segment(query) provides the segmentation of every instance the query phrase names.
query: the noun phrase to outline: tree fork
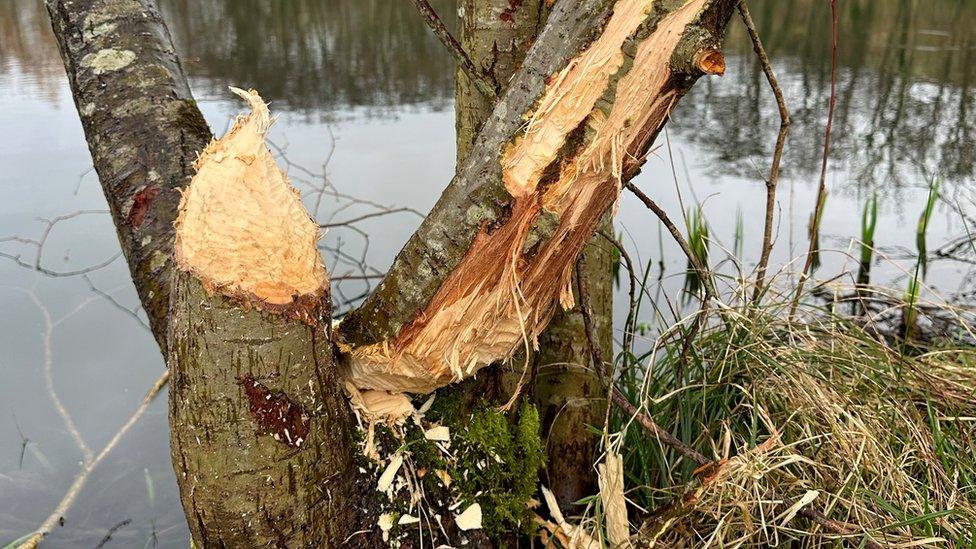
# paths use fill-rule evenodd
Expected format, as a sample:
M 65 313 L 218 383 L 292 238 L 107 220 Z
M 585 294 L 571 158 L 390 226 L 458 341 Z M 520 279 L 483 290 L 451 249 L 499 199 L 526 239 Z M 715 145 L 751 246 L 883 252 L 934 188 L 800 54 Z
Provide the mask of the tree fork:
M 576 256 L 618 196 L 621 178 L 638 170 L 652 141 L 665 122 L 672 106 L 703 73 L 700 53 L 718 50 L 735 0 L 693 0 L 686 2 L 623 0 L 614 3 L 595 1 L 557 3 L 544 29 L 480 133 L 473 148 L 444 194 L 396 259 L 386 278 L 361 307 L 349 314 L 340 326 L 342 348 L 349 355 L 345 374 L 361 388 L 426 392 L 472 375 L 494 360 L 505 358 L 526 342 L 534 342 L 551 318 L 557 305 L 572 306 L 571 275 Z

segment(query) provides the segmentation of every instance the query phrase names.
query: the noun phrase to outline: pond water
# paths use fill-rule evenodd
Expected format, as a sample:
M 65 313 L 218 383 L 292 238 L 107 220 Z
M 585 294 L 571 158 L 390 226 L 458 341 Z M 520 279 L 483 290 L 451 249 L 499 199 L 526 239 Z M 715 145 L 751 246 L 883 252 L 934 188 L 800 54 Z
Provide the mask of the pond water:
M 391 260 L 425 213 L 454 172 L 453 65 L 407 3 L 384 0 L 160 0 L 201 108 L 215 132 L 221 133 L 242 106 L 225 90 L 228 85 L 258 88 L 280 116 L 271 136 L 291 174 L 322 222 L 340 223 L 390 207 L 399 211 L 329 230 L 322 244 L 342 308 L 356 302 Z M 874 281 L 903 289 L 915 263 L 915 226 L 933 179 L 941 180 L 941 195 L 928 237 L 930 251 L 963 242 L 976 214 L 972 181 L 976 150 L 976 4 L 959 0 L 852 0 L 842 3 L 837 105 L 818 278 L 852 282 L 863 204 L 875 192 L 880 200 Z M 36 251 L 30 244 L 7 240 L 0 246 L 0 354 L 0 545 L 31 531 L 54 509 L 77 473 L 82 457 L 51 400 L 52 387 L 89 446 L 97 452 L 133 411 L 164 366 L 147 329 L 124 264 L 119 258 L 85 276 L 48 277 L 16 263 L 34 264 Z M 0 0 L 0 236 L 41 237 L 49 219 L 75 214 L 54 224 L 40 262 L 48 269 L 64 273 L 110 260 L 119 252 L 41 0 Z M 667 136 L 635 182 L 678 219 L 684 207 L 700 204 L 713 238 L 711 261 L 729 272 L 738 224 L 745 270 L 755 265 L 762 228 L 764 183 L 778 122 L 774 102 L 738 21 L 729 34 L 727 75 L 701 81 L 675 112 Z M 785 285 L 792 262 L 806 247 L 806 226 L 816 190 L 830 81 L 830 25 L 826 2 L 815 0 L 751 0 L 752 10 L 786 94 L 794 122 L 786 152 L 773 264 Z M 96 546 L 117 526 L 106 546 L 186 546 L 187 532 L 169 459 L 165 395 L 161 396 L 94 473 L 46 546 Z M 615 227 L 638 264 L 663 265 L 662 294 L 674 297 L 681 291 L 685 259 L 636 200 L 623 198 Z M 955 259 L 932 258 L 926 278 L 929 298 L 970 299 L 972 250 L 964 244 Z M 444 0 L 433 4 L 450 21 L 454 3 Z

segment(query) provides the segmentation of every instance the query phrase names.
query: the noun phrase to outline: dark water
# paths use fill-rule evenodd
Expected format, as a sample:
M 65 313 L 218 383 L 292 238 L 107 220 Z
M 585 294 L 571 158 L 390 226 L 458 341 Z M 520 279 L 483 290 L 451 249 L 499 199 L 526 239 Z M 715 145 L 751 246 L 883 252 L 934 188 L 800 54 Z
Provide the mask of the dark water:
M 453 173 L 452 63 L 406 3 L 383 0 L 160 0 L 206 118 L 219 134 L 240 107 L 225 90 L 227 85 L 257 87 L 281 116 L 272 137 L 288 161 L 289 172 L 322 222 L 339 222 L 377 211 L 376 204 L 426 212 Z M 825 251 L 818 277 L 850 282 L 863 203 L 874 192 L 881 202 L 876 242 L 887 259 L 874 267 L 875 281 L 902 288 L 914 265 L 915 225 L 932 178 L 942 179 L 942 194 L 928 239 L 930 251 L 967 235 L 963 214 L 976 218 L 974 205 L 976 4 L 963 0 L 851 0 L 842 3 L 838 101 L 823 239 Z M 51 401 L 43 372 L 49 366 L 53 386 L 90 447 L 97 452 L 131 413 L 164 366 L 152 338 L 136 318 L 143 317 L 121 259 L 84 277 L 46 277 L 0 256 L 0 545 L 31 531 L 51 512 L 77 473 L 81 457 Z M 674 113 L 667 140 L 636 181 L 677 218 L 683 205 L 701 204 L 713 236 L 712 262 L 730 270 L 724 249 L 734 249 L 737 212 L 741 212 L 743 260 L 748 270 L 758 253 L 766 172 L 778 122 L 774 104 L 740 24 L 729 33 L 727 76 L 702 81 Z M 36 219 L 105 208 L 40 0 L 0 0 L 0 236 L 40 237 L 46 225 Z M 805 228 L 815 191 L 829 86 L 829 13 L 820 0 L 751 0 L 753 13 L 785 90 L 794 121 L 785 163 L 774 266 L 786 270 L 805 245 Z M 105 546 L 186 546 L 187 534 L 169 461 L 165 400 L 161 397 L 93 475 L 47 546 L 96 546 L 112 527 L 124 522 Z M 419 221 L 417 214 L 401 212 L 328 231 L 322 247 L 335 278 L 381 273 Z M 87 213 L 57 223 L 45 246 L 42 262 L 49 269 L 68 271 L 103 262 L 117 253 L 114 231 L 105 213 Z M 684 259 L 637 202 L 624 199 L 616 226 L 639 263 L 664 261 L 663 294 L 677 295 Z M 930 298 L 967 296 L 972 290 L 966 261 L 932 260 L 927 277 Z M 355 302 L 369 286 L 361 280 L 341 280 L 336 287 L 341 305 Z M 31 245 L 0 242 L 0 251 L 34 263 Z M 450 21 L 453 2 L 439 1 L 434 6 Z M 313 191 L 326 182 L 326 194 Z

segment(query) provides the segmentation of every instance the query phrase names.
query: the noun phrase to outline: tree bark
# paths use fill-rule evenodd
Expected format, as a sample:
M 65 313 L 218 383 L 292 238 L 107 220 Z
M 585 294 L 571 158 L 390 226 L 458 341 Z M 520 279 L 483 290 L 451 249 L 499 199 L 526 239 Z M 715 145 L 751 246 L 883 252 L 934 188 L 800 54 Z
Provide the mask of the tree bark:
M 175 280 L 171 295 L 168 363 L 173 377 L 170 393 L 171 447 L 182 499 L 194 541 L 201 547 L 328 547 L 372 540 L 374 528 L 361 528 L 365 520 L 375 519 L 372 482 L 358 473 L 353 459 L 359 450 L 352 417 L 334 367 L 330 335 L 331 301 L 328 277 L 316 246 L 320 233 L 264 141 L 273 120 L 265 103 L 256 93 L 231 88 L 251 105 L 252 113 L 238 118 L 228 134 L 208 145 L 196 162 L 197 173 L 180 201 L 174 245 Z
M 374 539 L 375 512 L 370 527 L 364 527 L 372 509 L 369 495 L 376 493 L 372 482 L 358 473 L 353 455 L 358 449 L 349 408 L 339 390 L 332 359 L 332 349 L 325 326 L 329 320 L 328 294 L 321 297 L 314 323 L 308 324 L 274 312 L 243 309 L 239 303 L 222 295 L 211 295 L 192 274 L 181 272 L 175 276 L 169 358 L 172 375 L 170 391 L 171 448 L 183 505 L 196 547 L 318 547 L 361 546 Z
M 532 367 L 536 374 L 532 392 L 542 418 L 542 433 L 547 451 L 547 464 L 543 481 L 552 490 L 564 512 L 569 512 L 572 503 L 595 493 L 597 486 L 594 464 L 597 439 L 584 425 L 601 425 L 606 413 L 597 373 L 586 367 L 590 359 L 585 331 L 578 311 L 557 310 L 550 324 L 540 335 Z M 547 9 L 541 0 L 512 3 L 507 0 L 463 0 L 459 6 L 459 40 L 465 53 L 502 91 L 521 64 L 543 25 Z M 593 236 L 585 249 L 593 312 L 597 325 L 597 333 L 608 360 L 612 360 L 612 299 L 611 254 L 600 236 Z M 463 163 L 482 126 L 491 114 L 494 103 L 477 89 L 460 67 L 456 73 L 456 103 L 457 164 Z M 518 380 L 509 380 L 503 387 L 517 387 Z M 612 226 L 609 215 L 602 228 Z M 504 375 L 504 371 L 493 371 L 490 375 Z M 519 373 L 511 372 L 508 377 L 520 377 Z
M 165 349 L 174 222 L 180 189 L 188 184 L 196 156 L 213 136 L 193 99 L 169 33 L 154 0 L 46 0 L 46 4 L 84 132 L 135 286 L 157 342 Z

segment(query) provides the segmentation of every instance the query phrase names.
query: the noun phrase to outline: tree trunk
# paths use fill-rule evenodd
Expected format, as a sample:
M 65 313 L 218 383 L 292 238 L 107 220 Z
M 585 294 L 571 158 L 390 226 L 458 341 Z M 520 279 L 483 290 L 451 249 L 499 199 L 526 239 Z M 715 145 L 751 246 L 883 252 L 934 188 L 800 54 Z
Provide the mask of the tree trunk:
M 317 230 L 282 177 L 262 140 L 270 120 L 257 95 L 240 92 L 258 113 L 236 124 L 230 135 L 203 152 L 194 181 L 181 200 L 174 242 L 177 189 L 185 185 L 191 160 L 210 135 L 190 97 L 167 32 L 151 0 L 47 0 L 88 142 L 141 298 L 172 367 L 171 423 L 174 465 L 194 539 L 200 546 L 329 546 L 369 542 L 344 536 L 365 527 L 372 536 L 376 506 L 356 473 L 352 421 L 338 384 L 362 389 L 427 392 L 472 376 L 481 368 L 534 345 L 559 307 L 573 307 L 572 274 L 577 257 L 619 194 L 621 180 L 635 173 L 674 104 L 703 72 L 697 61 L 718 47 L 736 0 L 584 0 L 559 2 L 438 203 L 398 256 L 379 289 L 334 332 L 329 331 L 328 279 L 315 248 Z M 166 276 L 175 262 L 176 292 Z M 165 304 L 169 300 L 171 324 L 167 340 Z
M 581 316 L 575 311 L 557 310 L 550 324 L 539 336 L 538 352 L 534 355 L 532 368 L 536 373 L 533 393 L 535 402 L 543 419 L 542 429 L 547 455 L 544 482 L 553 492 L 564 511 L 569 511 L 572 503 L 596 492 L 595 447 L 598 440 L 584 425 L 600 425 L 605 417 L 606 407 L 601 401 L 599 376 L 589 367 L 590 356 Z M 459 6 L 459 41 L 472 62 L 504 91 L 542 28 L 547 11 L 541 0 L 512 3 L 507 0 L 463 0 Z M 596 234 L 585 248 L 591 303 L 601 347 L 612 360 L 612 297 L 611 256 L 604 239 Z M 458 68 L 456 100 L 457 163 L 461 165 L 472 147 L 481 127 L 491 114 L 494 104 L 473 85 L 463 71 Z M 490 373 L 520 379 L 520 373 L 501 370 Z M 517 387 L 519 379 L 509 379 L 507 383 L 495 383 L 507 388 Z M 609 217 L 601 228 L 607 229 L 612 225 Z
M 171 446 L 183 503 L 195 542 L 202 547 L 313 547 L 342 545 L 345 541 L 371 539 L 372 527 L 355 535 L 371 512 L 372 483 L 358 473 L 353 461 L 358 449 L 352 417 L 336 375 L 330 338 L 331 302 L 328 277 L 316 247 L 319 233 L 264 141 L 272 120 L 267 107 L 256 93 L 234 90 L 251 104 L 252 114 L 239 118 L 227 135 L 209 145 L 197 161 L 197 173 L 180 202 L 174 247 L 176 271 L 171 303 L 168 362 L 173 377 L 170 393 Z
M 87 141 L 135 286 L 157 342 L 165 349 L 166 323 L 169 303 L 170 259 L 174 234 L 172 226 L 180 196 L 178 190 L 188 185 L 196 155 L 213 136 L 193 99 L 169 33 L 153 0 L 47 0 L 46 4 Z

